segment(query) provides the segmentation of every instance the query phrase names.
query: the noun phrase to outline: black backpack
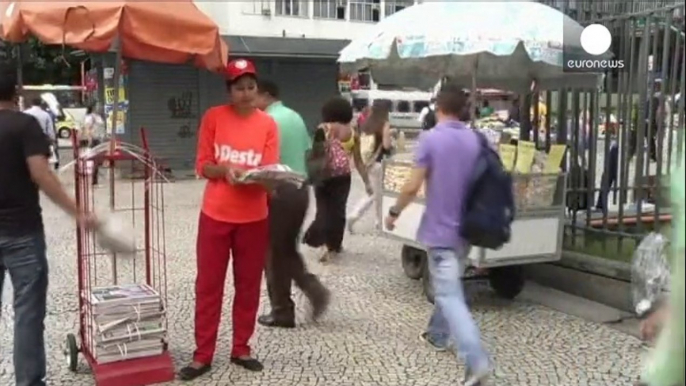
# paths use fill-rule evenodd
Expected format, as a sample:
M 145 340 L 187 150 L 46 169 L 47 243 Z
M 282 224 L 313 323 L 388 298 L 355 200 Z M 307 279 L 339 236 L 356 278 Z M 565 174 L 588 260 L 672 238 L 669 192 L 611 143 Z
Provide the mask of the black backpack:
M 461 231 L 461 236 L 473 246 L 491 249 L 498 249 L 511 240 L 511 227 L 515 214 L 515 205 L 512 176 L 504 167 L 498 154 L 490 145 L 485 136 L 477 132 L 481 147 L 480 154 L 475 164 L 469 184 L 462 216 Z
M 434 109 L 430 108 L 428 112 L 424 118 L 422 124 L 422 130 L 428 130 L 436 126 L 437 122 L 436 115 Z

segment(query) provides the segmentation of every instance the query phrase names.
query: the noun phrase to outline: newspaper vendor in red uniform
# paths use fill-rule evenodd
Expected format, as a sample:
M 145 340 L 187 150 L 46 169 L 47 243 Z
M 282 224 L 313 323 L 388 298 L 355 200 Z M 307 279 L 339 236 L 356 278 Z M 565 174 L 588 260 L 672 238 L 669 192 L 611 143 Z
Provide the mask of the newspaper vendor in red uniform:
M 267 193 L 265 187 L 255 184 L 244 185 L 236 183 L 244 171 L 253 168 L 277 163 L 279 158 L 277 126 L 270 116 L 254 107 L 257 90 L 255 67 L 247 60 L 236 60 L 229 63 L 226 70 L 226 82 L 230 103 L 209 109 L 203 116 L 199 132 L 196 168 L 197 174 L 207 179 L 198 227 L 195 326 L 196 349 L 191 364 L 180 371 L 182 380 L 193 380 L 209 371 L 214 356 L 222 307 L 226 275 L 231 256 L 235 291 L 232 311 L 233 331 L 233 344 L 231 352 L 231 362 L 252 371 L 262 371 L 262 364 L 251 355 L 249 341 L 254 331 L 259 303 L 261 282 L 268 246 Z

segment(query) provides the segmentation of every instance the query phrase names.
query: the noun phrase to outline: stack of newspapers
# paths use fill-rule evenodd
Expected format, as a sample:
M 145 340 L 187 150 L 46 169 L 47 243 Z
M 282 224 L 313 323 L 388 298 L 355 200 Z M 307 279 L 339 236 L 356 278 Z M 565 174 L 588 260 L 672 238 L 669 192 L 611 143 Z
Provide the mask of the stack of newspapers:
M 144 284 L 127 284 L 95 288 L 91 291 L 90 300 L 90 318 L 92 322 L 93 340 L 92 352 L 98 363 L 106 363 L 158 355 L 163 352 L 167 333 L 165 319 L 165 308 L 159 293 L 149 286 Z
M 268 182 L 273 184 L 288 183 L 298 186 L 301 186 L 305 180 L 306 177 L 292 170 L 289 166 L 281 164 L 275 164 L 255 168 L 248 170 L 239 177 L 237 182 L 242 183 L 253 183 Z

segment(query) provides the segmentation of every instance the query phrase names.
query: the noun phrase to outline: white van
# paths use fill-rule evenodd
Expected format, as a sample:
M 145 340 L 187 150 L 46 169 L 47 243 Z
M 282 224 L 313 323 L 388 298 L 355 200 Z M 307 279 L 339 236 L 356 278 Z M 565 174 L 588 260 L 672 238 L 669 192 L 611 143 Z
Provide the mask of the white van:
M 352 103 L 356 116 L 367 106 L 372 106 L 376 103 L 385 103 L 390 106 L 389 119 L 392 127 L 399 129 L 421 129 L 421 123 L 419 120 L 419 115 L 423 108 L 429 106 L 432 94 L 428 92 L 414 91 L 365 90 L 356 90 L 351 92 Z

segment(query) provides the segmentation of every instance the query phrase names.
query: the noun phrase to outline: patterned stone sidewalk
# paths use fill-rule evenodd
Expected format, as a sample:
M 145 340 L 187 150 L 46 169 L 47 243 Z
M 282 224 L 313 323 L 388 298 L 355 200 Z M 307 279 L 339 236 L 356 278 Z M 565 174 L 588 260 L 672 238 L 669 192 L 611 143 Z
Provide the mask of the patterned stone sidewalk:
M 435 352 L 419 341 L 418 335 L 425 325 L 431 309 L 422 296 L 419 283 L 407 279 L 402 273 L 399 260 L 399 244 L 373 236 L 372 219 L 368 218 L 360 224 L 360 234 L 346 236 L 346 253 L 340 260 L 325 267 L 316 262 L 315 251 L 304 248 L 310 266 L 332 290 L 335 297 L 330 311 L 318 325 L 309 324 L 301 317 L 301 325 L 295 330 L 273 330 L 259 328 L 254 340 L 255 353 L 265 362 L 265 371 L 259 374 L 249 373 L 229 364 L 231 297 L 227 295 L 217 356 L 212 374 L 192 385 L 363 386 L 367 385 L 428 386 L 459 385 L 464 369 L 452 354 Z M 591 323 L 524 301 L 506 302 L 495 298 L 485 286 L 475 283 L 470 290 L 476 298 L 474 312 L 496 366 L 494 385 L 511 386 L 631 385 L 637 374 L 643 352 L 639 341 L 605 326 Z M 192 326 L 195 230 L 202 185 L 195 180 L 167 185 L 166 221 L 169 286 L 170 346 L 176 365 L 180 366 L 190 360 L 193 347 Z M 77 332 L 76 261 L 73 231 L 62 214 L 46 202 L 45 211 L 51 265 L 49 314 L 46 320 L 50 386 L 94 385 L 83 360 L 78 373 L 69 373 L 61 350 L 67 332 Z M 0 328 L 0 385 L 12 385 L 12 316 L 7 303 L 9 292 L 5 291 Z M 361 187 L 354 186 L 353 199 L 361 194 Z M 300 316 L 307 310 L 300 301 Z M 263 309 L 268 306 L 263 298 Z

